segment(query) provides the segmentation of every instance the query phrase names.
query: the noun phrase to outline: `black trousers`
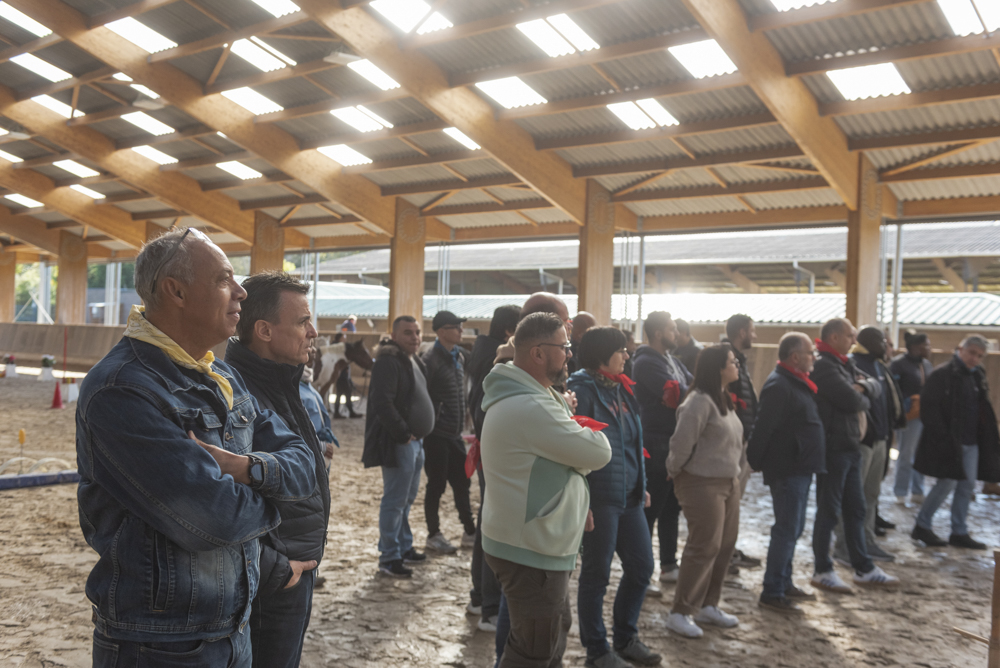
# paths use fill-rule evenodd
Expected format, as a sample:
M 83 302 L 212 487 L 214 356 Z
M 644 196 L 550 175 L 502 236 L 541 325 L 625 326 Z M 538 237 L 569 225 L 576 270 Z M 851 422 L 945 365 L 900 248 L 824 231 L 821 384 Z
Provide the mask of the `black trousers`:
M 439 506 L 441 497 L 450 483 L 452 489 L 456 508 L 466 534 L 473 534 L 476 530 L 475 520 L 472 514 L 470 500 L 470 480 L 466 477 L 464 468 L 466 455 L 464 442 L 460 436 L 452 437 L 443 437 L 434 434 L 426 436 L 423 443 L 425 455 L 424 469 L 427 477 L 425 492 L 424 507 L 428 530 L 428 536 L 433 536 L 440 531 Z
M 482 518 L 482 503 L 485 491 L 485 479 L 482 471 L 477 471 L 480 487 L 480 496 L 481 500 L 477 515 L 476 536 L 471 565 L 471 576 L 473 588 L 470 592 L 471 604 L 482 607 L 482 617 L 486 619 L 497 616 L 499 611 L 501 593 L 499 584 L 495 575 L 484 557 L 481 528 Z
M 300 580 L 293 588 L 281 590 L 266 596 L 259 592 L 252 603 L 250 623 L 253 668 L 298 668 L 300 661 L 304 639 L 311 615 L 312 599 L 316 570 L 302 572 Z
M 661 571 L 670 570 L 677 567 L 677 551 L 679 519 L 681 507 L 674 493 L 673 481 L 667 481 L 666 460 L 668 454 L 664 448 L 652 452 L 646 463 L 647 489 L 650 495 L 651 505 L 644 509 L 651 536 L 654 530 L 654 525 L 658 523 L 659 546 Z

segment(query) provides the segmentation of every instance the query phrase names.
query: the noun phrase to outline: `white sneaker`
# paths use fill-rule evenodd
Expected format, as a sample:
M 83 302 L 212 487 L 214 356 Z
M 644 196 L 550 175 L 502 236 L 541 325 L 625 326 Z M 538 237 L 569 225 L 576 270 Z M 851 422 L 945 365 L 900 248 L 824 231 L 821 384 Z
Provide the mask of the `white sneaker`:
M 853 590 L 844 582 L 834 570 L 823 573 L 816 573 L 811 580 L 812 586 L 832 592 L 846 594 L 854 594 Z
M 732 628 L 738 626 L 739 622 L 738 618 L 721 610 L 716 606 L 704 606 L 701 610 L 694 618 L 695 622 L 712 625 L 724 628 Z
M 471 602 L 466 605 L 466 612 L 471 615 L 477 615 L 477 616 L 482 614 L 482 607 L 474 605 Z
M 664 583 L 675 583 L 678 581 L 679 573 L 679 567 L 675 567 L 671 569 L 666 571 L 662 571 L 659 580 Z
M 666 623 L 666 628 L 684 637 L 695 639 L 700 638 L 704 635 L 704 631 L 694 622 L 692 616 L 679 613 L 671 613 L 668 617 Z
M 428 537 L 425 544 L 426 549 L 448 554 L 455 553 L 458 548 L 453 545 L 439 532 L 431 536 Z
M 476 533 L 474 532 L 470 534 L 464 532 L 461 541 L 461 547 L 466 548 L 473 548 L 475 544 Z
M 890 588 L 900 586 L 900 579 L 885 573 L 880 567 L 876 566 L 866 574 L 861 574 L 855 573 L 853 580 L 857 585 L 873 588 Z
M 897 504 L 906 507 L 910 507 L 907 496 L 896 496 L 895 498 Z
M 655 584 L 651 584 L 647 586 L 645 594 L 646 598 L 662 598 L 663 594 L 662 590 Z
M 489 618 L 482 617 L 477 623 L 477 627 L 480 631 L 496 633 L 497 629 L 496 622 L 497 624 L 497 615 Z

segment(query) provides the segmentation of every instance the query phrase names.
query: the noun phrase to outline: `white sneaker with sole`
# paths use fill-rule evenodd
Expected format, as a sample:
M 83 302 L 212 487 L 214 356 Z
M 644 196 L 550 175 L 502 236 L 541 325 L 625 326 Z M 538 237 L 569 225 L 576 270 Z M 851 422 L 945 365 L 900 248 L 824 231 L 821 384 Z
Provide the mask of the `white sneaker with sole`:
M 475 544 L 476 533 L 474 532 L 470 534 L 464 532 L 461 541 L 461 547 L 466 548 L 473 548 Z
M 477 615 L 477 616 L 482 614 L 482 607 L 474 605 L 471 602 L 467 604 L 466 609 L 467 614 L 473 615 Z
M 738 618 L 721 610 L 716 606 L 704 606 L 701 610 L 694 618 L 695 623 L 707 624 L 724 628 L 732 628 L 738 626 L 739 622 Z
M 703 637 L 704 632 L 694 621 L 692 616 L 679 613 L 671 613 L 666 620 L 666 628 L 673 632 L 685 637 L 695 639 Z
M 812 586 L 832 592 L 846 594 L 854 594 L 853 590 L 844 582 L 834 570 L 823 573 L 816 573 L 811 580 Z
M 497 629 L 497 615 L 489 618 L 482 617 L 477 623 L 477 627 L 480 631 L 496 633 Z
M 659 580 L 664 583 L 675 583 L 678 581 L 679 573 L 679 567 L 675 567 L 666 571 L 662 571 Z
M 453 545 L 439 532 L 432 536 L 428 537 L 425 544 L 426 549 L 448 554 L 455 553 L 458 548 Z
M 879 567 L 875 566 L 872 570 L 864 574 L 854 573 L 853 581 L 860 586 L 872 588 L 891 588 L 899 586 L 900 582 L 899 578 L 890 575 L 886 573 Z

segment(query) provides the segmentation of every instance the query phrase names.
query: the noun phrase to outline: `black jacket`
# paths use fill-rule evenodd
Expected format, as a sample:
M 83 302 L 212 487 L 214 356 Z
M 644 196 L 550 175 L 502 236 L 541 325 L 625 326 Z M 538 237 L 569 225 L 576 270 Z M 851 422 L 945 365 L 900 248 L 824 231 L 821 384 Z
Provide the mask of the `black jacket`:
M 767 379 L 762 389 L 755 424 L 748 444 L 747 455 L 751 468 L 763 472 L 765 485 L 783 477 L 826 473 L 824 428 L 813 392 L 803 381 L 782 367 L 778 365 Z
M 743 425 L 744 440 L 748 440 L 751 436 L 758 409 L 758 398 L 749 374 L 746 355 L 741 351 L 732 346 L 733 351 L 739 365 L 739 378 L 728 386 L 728 390 L 735 395 L 743 403 L 737 402 L 736 412 Z M 723 339 L 722 343 L 730 343 L 727 339 Z
M 961 436 L 963 426 L 957 417 L 964 413 L 963 402 L 967 401 L 966 393 L 962 391 L 962 384 L 970 380 L 978 386 L 979 409 L 978 414 L 977 443 L 979 447 L 978 479 L 989 482 L 1000 482 L 1000 439 L 995 412 L 989 399 L 989 392 L 983 367 L 979 366 L 970 371 L 958 357 L 935 368 L 928 378 L 921 395 L 921 416 L 923 427 L 915 458 L 914 467 L 920 473 L 939 478 L 958 480 L 965 480 L 962 461 Z
M 820 416 L 823 421 L 827 453 L 857 451 L 861 444 L 860 420 L 859 413 L 868 411 L 870 407 L 870 398 L 877 398 L 881 391 L 880 382 L 859 373 L 852 359 L 843 364 L 831 353 L 821 352 L 810 377 L 819 389 L 816 398 Z M 853 384 L 861 385 L 866 390 L 862 394 L 854 389 Z
M 272 410 L 279 415 L 289 428 L 306 442 L 314 456 L 317 485 L 312 494 L 304 500 L 287 502 L 274 501 L 281 517 L 281 524 L 261 540 L 260 569 L 261 574 L 260 591 L 266 594 L 280 591 L 293 575 L 288 560 L 305 561 L 311 560 L 322 561 L 330 512 L 330 490 L 323 449 L 299 394 L 299 385 L 304 365 L 294 366 L 263 359 L 233 337 L 227 346 L 225 361 L 241 375 L 248 390 L 256 399 L 261 408 Z
M 427 387 L 435 412 L 435 426 L 431 435 L 444 438 L 455 438 L 460 436 L 465 423 L 466 406 L 464 384 L 464 370 L 468 356 L 464 348 L 457 346 L 460 364 L 456 365 L 453 355 L 436 343 L 422 357 L 427 370 Z
M 362 460 L 365 468 L 380 466 L 394 468 L 398 466 L 396 446 L 408 443 L 412 432 L 408 423 L 413 400 L 414 385 L 416 380 L 411 359 L 392 339 L 384 339 L 380 344 L 371 373 L 366 415 L 365 439 Z M 418 366 L 426 374 L 423 363 L 418 356 L 413 356 Z
M 912 396 L 919 395 L 927 379 L 933 370 L 933 366 L 930 361 L 922 357 L 917 358 L 905 353 L 896 356 L 889 367 L 897 380 L 904 400 L 908 400 Z
M 483 382 L 486 376 L 493 369 L 497 349 L 505 342 L 487 335 L 479 335 L 476 340 L 466 369 L 471 385 L 468 401 L 468 410 L 473 422 L 475 435 L 477 439 L 481 438 L 483 424 L 485 417 L 485 412 L 482 408 L 482 400 L 484 395 Z
M 704 346 L 692 337 L 686 345 L 680 346 L 670 353 L 682 362 L 689 371 L 693 374 L 695 369 L 697 358 Z

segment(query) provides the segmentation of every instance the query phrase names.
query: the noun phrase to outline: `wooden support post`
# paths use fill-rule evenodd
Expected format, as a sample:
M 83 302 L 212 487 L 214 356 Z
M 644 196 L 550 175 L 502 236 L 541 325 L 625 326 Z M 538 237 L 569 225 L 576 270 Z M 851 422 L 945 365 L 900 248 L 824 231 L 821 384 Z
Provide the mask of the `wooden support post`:
M 275 219 L 262 211 L 255 211 L 255 225 L 254 242 L 251 248 L 250 261 L 250 273 L 255 274 L 267 271 L 279 271 L 283 270 L 285 241 L 284 231 Z
M 86 304 L 88 269 L 87 262 L 87 245 L 80 237 L 63 229 L 60 233 L 60 251 L 57 264 L 58 270 L 55 324 L 86 324 Z
M 398 316 L 409 315 L 414 316 L 423 328 L 424 256 L 426 237 L 426 224 L 417 207 L 401 198 L 396 199 L 396 232 L 390 243 L 389 303 L 387 328 L 391 328 L 391 324 Z
M 866 155 L 861 152 L 859 158 L 858 208 L 849 212 L 847 221 L 848 233 L 846 273 L 846 317 L 858 327 L 877 323 L 877 298 L 880 282 L 880 228 L 882 217 L 881 197 L 882 192 L 878 182 L 878 172 Z
M 611 325 L 611 304 L 614 280 L 614 257 L 615 209 L 609 191 L 592 179 L 587 181 L 586 196 L 585 223 L 580 229 L 578 294 L 579 292 L 578 310 L 592 313 L 599 325 Z
M 0 322 L 13 322 L 16 312 L 16 295 L 15 286 L 17 262 L 15 253 L 0 249 Z
M 994 550 L 994 558 L 995 566 L 991 610 L 991 630 L 989 638 L 988 659 L 988 668 L 1000 668 L 1000 550 Z

